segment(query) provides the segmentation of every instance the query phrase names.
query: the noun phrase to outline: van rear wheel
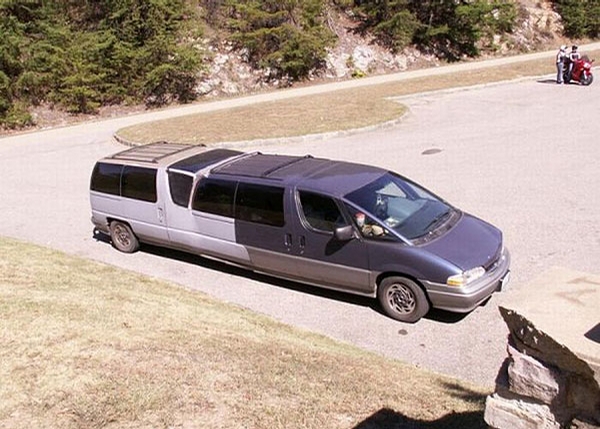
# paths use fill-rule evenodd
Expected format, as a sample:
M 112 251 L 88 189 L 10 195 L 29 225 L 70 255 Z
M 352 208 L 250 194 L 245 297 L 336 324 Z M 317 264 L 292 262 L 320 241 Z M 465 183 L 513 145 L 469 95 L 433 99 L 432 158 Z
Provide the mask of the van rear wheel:
M 129 226 L 125 223 L 118 221 L 114 221 L 110 223 L 110 235 L 113 246 L 118 250 L 125 253 L 133 253 L 139 249 L 139 241 Z
M 421 287 L 415 282 L 407 278 L 399 276 L 394 276 L 383 279 L 378 288 L 378 297 L 380 304 L 387 315 L 399 321 L 414 323 L 423 317 L 430 310 L 430 305 L 425 293 Z

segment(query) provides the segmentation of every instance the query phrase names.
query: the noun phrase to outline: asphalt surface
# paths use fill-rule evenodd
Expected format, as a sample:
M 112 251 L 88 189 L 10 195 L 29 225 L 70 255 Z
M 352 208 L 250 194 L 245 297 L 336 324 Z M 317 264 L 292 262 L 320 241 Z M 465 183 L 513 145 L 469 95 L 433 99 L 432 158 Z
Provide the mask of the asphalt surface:
M 123 149 L 110 138 L 120 126 L 191 112 L 190 107 L 2 138 L 0 142 L 0 235 L 21 239 L 181 284 L 272 317 L 283 322 L 323 334 L 431 370 L 492 387 L 504 356 L 507 331 L 498 313 L 497 305 L 554 265 L 598 275 L 600 256 L 600 181 L 598 174 L 600 151 L 597 140 L 600 82 L 587 87 L 554 84 L 550 77 L 462 90 L 421 95 L 400 100 L 411 108 L 409 114 L 395 127 L 336 137 L 313 138 L 291 143 L 249 143 L 243 149 L 290 154 L 305 154 L 363 162 L 393 169 L 419 182 L 462 209 L 491 222 L 503 230 L 513 258 L 511 290 L 494 296 L 487 304 L 464 316 L 435 311 L 417 324 L 402 324 L 381 315 L 374 301 L 270 279 L 204 259 L 150 248 L 132 255 L 123 255 L 93 234 L 88 197 L 89 176 L 96 159 Z M 219 109 L 237 102 L 231 100 L 213 104 Z M 247 104 L 265 96 L 258 96 L 236 101 Z M 544 300 L 544 289 L 539 289 L 539 300 Z M 206 104 L 195 108 L 207 109 Z

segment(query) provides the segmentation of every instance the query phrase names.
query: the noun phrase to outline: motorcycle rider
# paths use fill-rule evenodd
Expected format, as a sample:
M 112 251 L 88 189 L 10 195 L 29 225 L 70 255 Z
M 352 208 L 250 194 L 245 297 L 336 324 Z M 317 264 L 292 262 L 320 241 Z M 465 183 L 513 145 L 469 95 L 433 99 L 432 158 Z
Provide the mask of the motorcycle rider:
M 566 45 L 561 45 L 559 50 L 557 53 L 556 57 L 557 77 L 557 81 L 556 79 L 557 84 L 563 84 L 563 74 L 566 61 L 567 60 Z
M 573 45 L 571 49 L 571 51 L 568 56 L 568 67 L 567 82 L 570 82 L 572 74 L 572 72 L 575 62 L 579 60 L 581 57 L 580 53 L 578 51 L 578 47 L 577 45 Z

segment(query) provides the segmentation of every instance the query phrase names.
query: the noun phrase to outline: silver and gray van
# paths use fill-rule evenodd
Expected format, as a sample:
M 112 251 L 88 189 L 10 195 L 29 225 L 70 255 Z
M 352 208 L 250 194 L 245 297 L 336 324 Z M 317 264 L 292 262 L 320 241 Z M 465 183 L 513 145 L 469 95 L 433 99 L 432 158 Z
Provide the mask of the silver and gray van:
M 318 158 L 244 152 L 162 142 L 128 149 L 97 161 L 91 177 L 90 194 L 93 224 L 99 231 L 109 234 L 114 247 L 123 252 L 135 252 L 142 242 L 220 259 L 256 271 L 304 283 L 370 297 L 377 297 L 385 313 L 398 320 L 415 323 L 432 308 L 468 313 L 505 286 L 509 277 L 510 256 L 504 245 L 501 231 L 488 223 L 462 211 L 405 177 L 377 167 Z

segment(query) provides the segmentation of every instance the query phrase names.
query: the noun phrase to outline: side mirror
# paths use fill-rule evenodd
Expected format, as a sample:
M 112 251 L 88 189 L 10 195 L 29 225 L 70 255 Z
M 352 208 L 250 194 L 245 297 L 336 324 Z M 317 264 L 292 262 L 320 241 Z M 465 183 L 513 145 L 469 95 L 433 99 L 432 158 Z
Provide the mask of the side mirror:
M 334 236 L 337 240 L 342 241 L 349 241 L 353 239 L 354 237 L 354 229 L 352 225 L 348 225 L 334 229 Z

